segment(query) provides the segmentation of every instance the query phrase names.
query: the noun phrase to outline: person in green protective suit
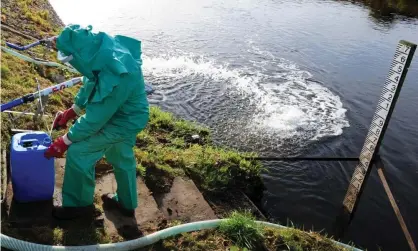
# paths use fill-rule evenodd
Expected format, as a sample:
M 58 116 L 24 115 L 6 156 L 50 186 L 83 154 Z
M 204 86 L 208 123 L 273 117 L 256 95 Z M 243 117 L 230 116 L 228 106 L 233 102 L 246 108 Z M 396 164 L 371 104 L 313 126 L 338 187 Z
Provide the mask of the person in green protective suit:
M 54 122 L 54 128 L 65 127 L 68 121 L 78 118 L 66 134 L 58 138 L 45 152 L 45 157 L 61 157 L 68 150 L 66 158 L 65 172 L 62 191 L 62 206 L 54 208 L 54 217 L 61 219 L 69 219 L 95 212 L 93 203 L 95 183 L 95 163 L 104 156 L 108 162 L 112 165 L 117 183 L 117 189 L 116 194 L 106 194 L 102 196 L 104 202 L 117 207 L 124 215 L 133 216 L 137 206 L 136 169 L 136 161 L 133 151 L 137 134 L 148 124 L 149 114 L 149 109 L 142 70 L 141 49 L 141 42 L 125 36 L 111 36 L 103 32 L 93 33 L 91 26 L 83 27 L 77 25 L 66 26 L 56 39 L 56 46 L 58 50 L 60 59 L 70 64 L 83 75 L 83 84 L 75 98 L 75 102 L 71 108 L 58 114 Z

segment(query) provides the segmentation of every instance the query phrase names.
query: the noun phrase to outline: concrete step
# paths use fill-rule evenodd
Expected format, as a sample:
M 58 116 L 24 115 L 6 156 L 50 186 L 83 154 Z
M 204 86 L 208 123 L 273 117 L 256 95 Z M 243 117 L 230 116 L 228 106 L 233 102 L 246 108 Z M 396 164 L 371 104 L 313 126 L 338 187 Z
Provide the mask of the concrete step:
M 158 207 L 150 192 L 140 177 L 138 177 L 137 180 L 138 202 L 139 205 L 135 211 L 135 218 L 126 217 L 120 214 L 118 210 L 104 210 L 104 222 L 107 233 L 112 236 L 117 234 L 127 239 L 136 238 L 135 234 L 144 235 L 157 231 L 158 228 L 166 223 L 166 219 Z M 97 180 L 95 193 L 98 198 L 103 194 L 108 193 L 116 193 L 117 185 L 113 173 L 102 176 Z M 102 200 L 99 199 L 97 204 L 102 205 Z M 141 232 L 135 233 L 137 227 Z
M 160 209 L 168 220 L 180 220 L 184 222 L 189 222 L 213 219 L 217 218 L 214 212 L 192 180 L 182 177 L 176 177 L 173 182 L 170 192 L 160 195 L 154 195 Z

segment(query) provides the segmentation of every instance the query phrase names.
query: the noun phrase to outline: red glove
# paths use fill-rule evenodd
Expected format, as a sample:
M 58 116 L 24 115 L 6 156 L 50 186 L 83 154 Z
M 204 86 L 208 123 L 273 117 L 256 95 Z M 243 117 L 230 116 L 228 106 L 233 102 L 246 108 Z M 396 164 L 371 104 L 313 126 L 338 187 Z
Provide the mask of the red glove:
M 67 150 L 69 146 L 71 143 L 68 138 L 67 135 L 63 135 L 65 136 L 60 137 L 51 145 L 49 147 L 45 152 L 44 155 L 47 159 L 51 159 L 49 158 L 54 157 L 60 158 L 64 156 L 63 155 Z
M 67 128 L 67 124 L 69 120 L 72 120 L 76 118 L 78 116 L 73 108 L 69 108 L 71 109 L 68 109 L 63 112 L 58 112 L 53 124 L 53 129 L 64 128 L 64 129 Z

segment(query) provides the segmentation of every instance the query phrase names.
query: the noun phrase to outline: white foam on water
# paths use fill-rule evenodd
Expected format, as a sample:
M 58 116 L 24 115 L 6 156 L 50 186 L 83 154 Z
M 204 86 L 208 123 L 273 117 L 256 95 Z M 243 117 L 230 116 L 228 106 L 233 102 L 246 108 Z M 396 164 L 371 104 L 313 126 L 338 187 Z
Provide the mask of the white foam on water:
M 306 139 L 310 139 L 314 140 L 324 136 L 335 136 L 341 134 L 343 128 L 349 126 L 345 116 L 346 108 L 345 110 L 339 97 L 332 93 L 325 87 L 317 83 L 306 80 L 292 80 L 273 86 L 266 87 L 268 94 L 261 98 L 260 106 L 260 113 L 254 116 L 253 123 L 266 130 L 271 132 L 275 132 L 283 138 L 288 138 L 297 136 L 301 136 Z
M 172 56 L 168 54 L 163 54 L 158 57 L 151 57 L 143 56 L 143 62 L 144 60 L 143 68 L 144 72 L 152 75 L 155 77 L 169 77 L 175 80 L 182 79 L 197 75 L 215 81 L 228 81 L 236 85 L 241 89 L 250 89 L 256 87 L 254 84 L 257 80 L 252 77 L 248 77 L 242 76 L 241 71 L 228 69 L 228 65 L 218 65 L 214 60 L 206 58 L 202 56 L 185 55 L 179 56 Z M 257 91 L 257 87 L 256 89 L 253 91 Z
M 349 126 L 342 103 L 339 97 L 324 86 L 316 82 L 308 81 L 312 76 L 309 72 L 301 70 L 297 65 L 284 59 L 277 59 L 270 53 L 261 50 L 252 45 L 252 52 L 266 57 L 258 61 L 252 61 L 253 67 L 234 69 L 225 64 L 221 64 L 212 59 L 201 56 L 195 56 L 191 54 L 175 55 L 166 54 L 155 57 L 144 56 L 143 72 L 157 78 L 169 78 L 173 80 L 182 80 L 186 83 L 188 78 L 198 76 L 208 81 L 218 82 L 227 87 L 228 92 L 234 93 L 250 100 L 250 106 L 254 107 L 253 118 L 242 118 L 243 122 L 248 133 L 272 133 L 275 137 L 286 138 L 298 137 L 307 140 L 315 140 L 322 137 L 340 135 L 345 127 Z M 278 70 L 266 72 L 262 69 L 267 66 Z

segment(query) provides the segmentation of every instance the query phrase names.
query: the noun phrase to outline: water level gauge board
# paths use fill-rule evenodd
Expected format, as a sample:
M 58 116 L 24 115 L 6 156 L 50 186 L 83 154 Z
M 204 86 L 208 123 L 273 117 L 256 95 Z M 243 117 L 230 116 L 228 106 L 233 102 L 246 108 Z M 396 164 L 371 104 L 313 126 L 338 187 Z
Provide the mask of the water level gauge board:
M 370 172 L 371 167 L 373 163 L 373 159 L 376 155 L 378 151 L 400 92 L 403 83 L 417 45 L 401 40 L 398 45 L 382 92 L 363 147 L 360 154 L 359 161 L 356 167 L 343 202 L 343 205 L 346 211 L 351 215 L 356 207 L 358 198 L 362 193 L 364 182 L 367 178 Z

